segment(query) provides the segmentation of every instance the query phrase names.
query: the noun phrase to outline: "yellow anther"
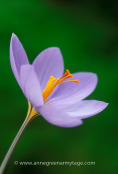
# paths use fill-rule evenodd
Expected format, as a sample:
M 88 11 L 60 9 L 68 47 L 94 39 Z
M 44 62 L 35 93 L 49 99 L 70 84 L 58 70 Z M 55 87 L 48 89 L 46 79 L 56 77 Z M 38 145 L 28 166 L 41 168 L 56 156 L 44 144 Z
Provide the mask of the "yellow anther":
M 68 78 L 72 78 L 74 76 L 68 71 L 70 70 L 66 70 L 66 71 L 63 76 L 59 79 L 54 78 L 54 76 L 51 76 L 48 82 L 47 83 L 46 87 L 45 88 L 42 93 L 44 101 L 47 99 L 57 85 L 58 85 L 65 82 L 74 82 L 79 83 L 79 80 L 71 80 L 63 81 Z

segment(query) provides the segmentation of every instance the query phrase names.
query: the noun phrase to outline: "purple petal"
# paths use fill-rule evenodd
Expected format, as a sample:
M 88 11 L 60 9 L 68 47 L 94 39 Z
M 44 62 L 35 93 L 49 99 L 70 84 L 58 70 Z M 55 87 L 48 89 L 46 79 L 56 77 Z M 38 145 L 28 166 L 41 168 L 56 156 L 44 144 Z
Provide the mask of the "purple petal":
M 12 69 L 13 72 L 15 77 L 19 84 L 20 86 L 20 69 L 22 65 L 29 64 L 29 62 L 25 51 L 22 45 L 19 40 L 15 34 L 12 34 L 10 45 L 10 61 Z
M 82 72 L 81 73 L 77 73 L 73 74 L 73 78 L 71 78 L 72 80 L 77 79 L 79 79 L 79 83 L 71 82 L 63 83 L 59 85 L 57 86 L 59 86 L 55 93 L 48 102 L 50 102 L 52 103 L 56 101 L 56 103 L 58 99 L 60 103 L 61 102 L 62 102 L 68 105 L 69 104 L 73 104 L 79 101 L 80 101 L 91 94 L 94 90 L 96 87 L 98 79 L 97 78 L 96 74 L 92 73 Z
M 66 104 L 66 106 L 62 103 L 58 103 L 58 102 L 54 104 L 53 105 L 59 109 L 64 111 L 68 113 L 68 115 L 70 115 L 72 117 L 78 117 L 79 119 L 83 119 L 97 114 L 104 110 L 107 106 L 109 104 L 102 101 L 92 100 L 83 100 L 73 105 L 69 105 L 68 108 Z
M 34 61 L 33 64 L 38 77 L 40 82 L 42 91 L 43 91 L 44 87 L 45 88 L 48 81 L 50 77 L 50 76 L 54 76 L 56 78 L 60 78 L 62 76 L 64 69 L 64 65 L 61 52 L 60 52 L 59 48 L 53 47 L 51 48 L 49 48 L 40 53 Z
M 34 70 L 34 67 L 31 65 L 23 65 L 21 68 L 20 77 L 21 83 L 21 87 L 24 93 L 24 94 L 29 102 L 34 106 L 38 106 L 43 105 L 44 102 L 43 101 L 42 92 L 41 91 L 40 84 L 38 80 L 37 76 Z
M 45 119 L 50 123 L 57 126 L 64 127 L 74 127 L 82 124 L 82 120 L 78 119 L 80 118 L 75 117 L 71 117 L 65 112 L 64 111 L 57 108 L 52 105 L 50 106 L 46 105 L 42 105 L 44 106 L 41 106 L 35 109 L 45 118 L 43 119 Z

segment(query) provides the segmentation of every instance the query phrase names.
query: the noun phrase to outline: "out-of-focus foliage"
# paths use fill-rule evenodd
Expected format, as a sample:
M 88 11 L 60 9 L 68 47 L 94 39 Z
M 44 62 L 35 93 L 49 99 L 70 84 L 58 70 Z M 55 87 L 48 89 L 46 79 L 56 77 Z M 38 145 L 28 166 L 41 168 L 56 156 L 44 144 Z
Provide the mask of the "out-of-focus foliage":
M 96 99 L 105 101 L 111 104 L 101 113 L 96 116 L 84 120 L 84 124 L 82 126 L 74 128 L 59 128 L 48 123 L 41 117 L 37 117 L 29 126 L 20 140 L 13 154 L 5 171 L 6 174 L 41 173 L 41 174 L 50 173 L 55 174 L 66 173 L 70 174 L 75 173 L 88 174 L 97 173 L 106 174 L 117 173 L 118 141 L 118 131 L 117 127 L 118 121 L 117 111 L 118 85 L 118 1 L 81 1 L 71 0 L 67 1 L 35 0 L 5 0 L 0 2 L 0 72 L 1 76 L 0 81 L 0 98 L 1 102 L 0 107 L 0 162 L 1 162 L 24 119 L 27 112 L 27 102 L 15 79 L 10 66 L 9 57 L 9 45 L 12 32 L 14 32 L 19 38 L 23 44 L 31 64 L 39 53 L 47 47 L 56 46 L 60 48 L 64 57 L 65 67 L 69 69 L 72 73 L 80 71 L 92 72 L 97 73 L 99 79 L 97 88 L 94 93 L 89 96 L 88 99 Z M 15 166 L 13 161 L 84 161 L 96 161 L 96 166 L 70 166 L 48 166 Z

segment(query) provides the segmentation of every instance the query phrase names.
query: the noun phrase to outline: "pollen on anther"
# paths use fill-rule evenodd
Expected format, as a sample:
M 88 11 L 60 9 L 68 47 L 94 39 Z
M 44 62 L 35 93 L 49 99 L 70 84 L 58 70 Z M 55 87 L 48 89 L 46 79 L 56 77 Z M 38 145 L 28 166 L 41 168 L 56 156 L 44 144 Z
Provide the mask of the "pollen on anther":
M 69 80 L 63 81 L 66 79 L 71 78 L 74 76 L 68 71 L 70 70 L 66 70 L 66 71 L 62 76 L 60 79 L 53 78 L 55 77 L 53 76 L 52 75 L 47 83 L 46 88 L 44 89 L 42 94 L 43 96 L 44 102 L 52 92 L 56 86 L 62 83 L 69 82 L 74 82 L 79 83 L 79 82 L 78 78 L 77 80 Z

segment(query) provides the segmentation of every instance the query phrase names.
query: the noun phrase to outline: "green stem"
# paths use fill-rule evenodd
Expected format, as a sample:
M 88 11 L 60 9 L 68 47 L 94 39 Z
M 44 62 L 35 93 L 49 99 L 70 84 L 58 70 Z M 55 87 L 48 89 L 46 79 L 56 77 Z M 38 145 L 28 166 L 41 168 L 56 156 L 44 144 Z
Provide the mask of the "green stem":
M 7 164 L 9 159 L 10 159 L 10 157 L 16 146 L 19 140 L 25 129 L 31 120 L 32 120 L 31 117 L 30 118 L 28 114 L 22 125 L 16 136 L 9 149 L 1 165 L 0 170 L 0 174 L 3 174 L 5 168 Z

